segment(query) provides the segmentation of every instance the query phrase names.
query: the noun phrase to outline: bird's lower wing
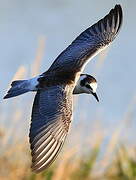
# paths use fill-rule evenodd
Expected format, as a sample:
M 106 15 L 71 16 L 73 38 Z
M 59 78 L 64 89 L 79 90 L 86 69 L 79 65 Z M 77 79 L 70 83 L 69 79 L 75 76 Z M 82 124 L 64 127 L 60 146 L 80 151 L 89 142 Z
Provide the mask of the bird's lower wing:
M 44 90 L 42 90 L 38 91 L 35 97 L 35 98 L 32 111 L 32 119 L 29 137 L 30 137 L 31 150 L 32 158 L 32 170 L 37 173 L 40 172 L 50 166 L 57 156 L 60 151 L 62 147 L 68 132 L 70 123 L 71 122 L 72 112 L 72 92 L 70 87 L 68 86 L 60 85 L 62 86 L 55 86 L 49 87 Z

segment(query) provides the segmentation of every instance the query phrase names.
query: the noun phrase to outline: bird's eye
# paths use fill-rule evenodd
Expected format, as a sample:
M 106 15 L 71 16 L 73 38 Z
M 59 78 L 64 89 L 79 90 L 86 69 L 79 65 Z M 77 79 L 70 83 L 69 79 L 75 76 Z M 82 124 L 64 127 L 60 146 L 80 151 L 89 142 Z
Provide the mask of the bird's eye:
M 86 87 L 87 88 L 93 90 L 89 84 L 85 85 Z

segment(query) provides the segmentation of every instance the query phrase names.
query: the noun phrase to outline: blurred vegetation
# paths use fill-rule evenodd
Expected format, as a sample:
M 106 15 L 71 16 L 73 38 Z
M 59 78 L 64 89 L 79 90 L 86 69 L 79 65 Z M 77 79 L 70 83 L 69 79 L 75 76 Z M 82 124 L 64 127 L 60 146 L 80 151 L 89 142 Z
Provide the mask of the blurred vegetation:
M 1 112 L 0 141 L 1 146 L 0 153 L 0 180 L 136 180 L 136 147 L 127 144 L 123 145 L 119 141 L 123 127 L 124 127 L 131 123 L 133 117 L 133 113 L 135 105 L 135 98 L 130 107 L 128 107 L 128 111 L 122 121 L 123 126 L 119 126 L 117 130 L 113 133 L 107 146 L 105 151 L 101 147 L 104 140 L 105 134 L 101 133 L 104 130 L 100 130 L 98 126 L 94 128 L 94 130 L 84 141 L 88 144 L 81 145 L 80 149 L 80 145 L 79 146 L 81 140 L 79 134 L 76 142 L 73 140 L 76 135 L 73 133 L 72 138 L 73 143 L 72 147 L 66 146 L 66 144 L 57 161 L 53 163 L 53 165 L 45 171 L 39 174 L 34 174 L 31 170 L 31 158 L 28 140 L 26 137 L 28 132 L 24 135 L 26 136 L 21 136 L 24 132 L 25 127 L 23 126 L 24 112 L 26 112 L 25 104 L 29 103 L 31 99 L 24 101 L 25 97 L 23 95 L 23 100 L 19 100 L 15 99 L 11 102 L 7 101 L 2 103 L 1 107 L 4 107 Z M 36 57 L 31 67 L 20 66 L 12 80 L 15 79 L 21 79 L 38 74 L 44 52 L 44 38 L 40 38 L 39 42 L 39 46 L 36 55 Z M 96 65 L 96 69 L 97 73 L 102 66 L 107 52 L 106 50 L 104 54 L 100 54 L 98 62 Z M 78 153 L 81 149 L 86 149 L 82 154 Z M 21 111 L 19 107 L 21 103 Z M 27 106 L 29 110 L 29 105 L 27 105 Z M 89 139 L 89 142 L 86 141 Z M 85 148 L 81 148 L 84 146 Z
M 38 174 L 31 172 L 30 166 L 31 162 L 30 161 L 31 157 L 28 149 L 26 149 L 27 146 L 25 142 L 23 143 L 16 142 L 15 144 L 9 145 L 7 150 L 2 153 L 0 157 L 0 179 L 5 180 L 62 180 L 100 180 L 98 179 L 105 180 L 136 180 L 136 148 L 131 149 L 131 153 L 129 152 L 129 148 L 122 145 L 121 144 L 117 151 L 114 154 L 112 160 L 105 169 L 103 164 L 104 164 L 106 160 L 102 160 L 102 162 L 99 162 L 98 157 L 100 152 L 100 148 L 101 144 L 95 144 L 93 148 L 83 155 L 76 157 L 74 153 L 68 149 L 62 152 L 60 156 L 62 158 L 57 161 L 49 168 L 43 172 Z M 3 146 L 3 144 L 0 145 Z

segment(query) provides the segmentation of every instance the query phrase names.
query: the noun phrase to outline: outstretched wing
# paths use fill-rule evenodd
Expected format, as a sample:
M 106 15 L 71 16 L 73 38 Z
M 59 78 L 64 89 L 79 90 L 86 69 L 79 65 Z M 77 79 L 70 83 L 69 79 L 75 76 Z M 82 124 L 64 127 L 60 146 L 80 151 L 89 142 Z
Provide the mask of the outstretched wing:
M 122 22 L 123 17 L 122 16 L 122 9 L 120 5 L 116 5 L 115 8 L 110 11 L 109 14 L 95 24 L 90 27 L 83 32 L 60 54 L 51 66 L 47 72 L 54 72 L 52 71 L 59 72 L 77 72 L 83 70 L 83 69 L 88 61 L 88 59 L 93 57 L 106 47 L 114 40 L 120 29 Z
M 70 123 L 71 122 L 72 112 L 72 92 L 70 87 L 68 86 L 60 85 L 62 86 L 57 86 L 47 87 L 43 92 L 42 90 L 38 91 L 35 97 L 35 98 L 32 111 L 32 119 L 29 137 L 30 137 L 31 150 L 32 158 L 32 170 L 36 172 L 40 172 L 48 167 L 54 161 L 62 147 L 68 132 Z

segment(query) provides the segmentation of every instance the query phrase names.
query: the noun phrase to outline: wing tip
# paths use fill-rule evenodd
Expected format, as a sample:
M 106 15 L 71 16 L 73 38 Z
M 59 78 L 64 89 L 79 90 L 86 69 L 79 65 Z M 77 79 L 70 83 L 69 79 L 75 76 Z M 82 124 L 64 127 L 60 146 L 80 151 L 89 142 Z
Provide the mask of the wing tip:
M 102 24 L 103 24 L 103 27 L 104 25 L 106 31 L 113 31 L 115 37 L 115 35 L 117 35 L 121 27 L 123 20 L 123 12 L 122 8 L 120 4 L 117 4 L 113 7 L 115 8 L 112 8 L 108 14 L 97 23 Z M 108 29 L 110 26 L 110 30 Z M 108 23 L 108 28 L 107 26 Z
M 121 27 L 123 20 L 123 12 L 122 8 L 120 4 L 116 4 L 110 11 L 106 16 L 101 19 L 96 23 L 91 26 L 93 34 L 97 34 L 99 30 L 101 32 L 107 31 L 110 31 L 110 33 L 113 29 L 114 36 L 117 35 Z M 107 25 L 108 23 L 108 27 Z M 90 29 L 89 27 L 88 29 Z
M 113 10 L 117 12 L 119 19 L 119 23 L 117 32 L 117 34 L 122 24 L 123 20 L 123 13 L 122 6 L 120 4 L 116 4 Z

